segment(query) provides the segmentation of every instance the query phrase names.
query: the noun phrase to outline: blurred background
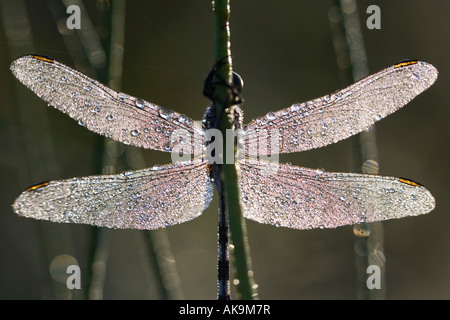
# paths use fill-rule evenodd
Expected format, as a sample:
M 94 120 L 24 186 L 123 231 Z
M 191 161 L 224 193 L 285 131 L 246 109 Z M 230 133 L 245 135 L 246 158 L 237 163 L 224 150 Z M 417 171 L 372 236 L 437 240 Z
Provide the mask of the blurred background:
M 31 53 L 46 55 L 94 77 L 101 78 L 103 69 L 94 44 L 88 51 L 80 39 L 102 40 L 108 31 L 103 22 L 101 6 L 108 2 L 85 1 L 82 11 L 82 35 L 66 28 L 65 6 L 79 1 L 23 1 L 1 0 L 0 5 L 0 91 L 0 299 L 86 299 L 87 267 L 95 256 L 101 261 L 94 266 L 100 274 L 97 299 L 158 299 L 165 298 L 216 299 L 217 230 L 218 210 L 217 197 L 203 215 L 193 221 L 168 228 L 155 236 L 168 240 L 169 246 L 159 259 L 175 273 L 169 276 L 179 284 L 169 297 L 162 294 L 158 284 L 158 272 L 149 253 L 148 231 L 96 229 L 89 226 L 53 224 L 18 217 L 11 209 L 12 202 L 26 188 L 41 181 L 91 175 L 99 172 L 99 138 L 68 117 L 48 106 L 16 80 L 9 70 L 10 63 L 19 56 Z M 436 209 L 428 215 L 384 222 L 384 246 L 378 254 L 386 265 L 383 281 L 383 299 L 450 299 L 449 168 L 450 109 L 444 93 L 448 90 L 450 61 L 450 3 L 444 0 L 434 1 L 419 0 L 375 1 L 357 0 L 358 10 L 370 74 L 406 59 L 420 59 L 433 64 L 440 72 L 437 83 L 406 107 L 376 124 L 376 134 L 380 174 L 407 177 L 426 186 L 436 198 Z M 243 91 L 245 122 L 272 111 L 328 94 L 347 85 L 342 72 L 347 65 L 348 57 L 337 56 L 334 45 L 333 13 L 335 1 L 291 0 L 275 5 L 273 1 L 231 1 L 231 44 L 234 70 L 241 75 L 245 83 Z M 129 1 L 123 9 L 123 45 L 109 51 L 123 55 L 122 72 L 117 71 L 114 85 L 124 92 L 200 120 L 209 101 L 202 96 L 203 81 L 214 63 L 214 19 L 210 1 Z M 360 299 L 355 244 L 357 240 L 351 226 L 330 230 L 295 231 L 246 221 L 254 273 L 261 299 Z M 280 157 L 297 165 L 334 171 L 354 171 L 351 139 L 321 149 Z M 82 290 L 67 291 L 63 271 L 65 264 L 80 264 L 83 286 Z M 170 162 L 170 154 L 142 149 L 142 168 Z M 381 30 L 368 30 L 366 8 L 374 3 L 381 8 Z M 116 171 L 122 171 L 123 146 L 117 146 L 104 153 L 118 157 Z

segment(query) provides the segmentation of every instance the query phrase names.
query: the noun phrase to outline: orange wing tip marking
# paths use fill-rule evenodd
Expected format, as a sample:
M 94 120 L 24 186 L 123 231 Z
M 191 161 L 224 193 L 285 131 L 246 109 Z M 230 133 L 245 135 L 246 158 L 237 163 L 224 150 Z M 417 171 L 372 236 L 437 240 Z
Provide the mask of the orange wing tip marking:
M 409 61 L 405 61 L 398 63 L 394 65 L 395 68 L 399 68 L 415 64 L 419 63 L 418 62 L 418 60 L 413 60 Z
M 30 187 L 27 190 L 26 188 L 27 193 L 28 191 L 32 191 L 37 190 L 46 186 L 50 184 L 49 183 L 47 180 L 47 182 L 43 182 Z
M 403 178 L 399 178 L 399 181 L 406 184 L 418 187 L 421 187 L 422 185 L 418 183 L 408 179 Z
M 54 59 L 53 59 L 49 57 L 37 55 L 30 55 L 30 57 L 35 59 L 40 60 L 51 63 L 54 63 Z

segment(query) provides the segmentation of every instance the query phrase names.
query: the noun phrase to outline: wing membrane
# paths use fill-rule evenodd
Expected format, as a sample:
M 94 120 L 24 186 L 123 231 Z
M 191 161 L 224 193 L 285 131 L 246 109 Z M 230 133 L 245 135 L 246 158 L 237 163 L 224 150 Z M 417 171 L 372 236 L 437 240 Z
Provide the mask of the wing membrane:
M 103 227 L 130 229 L 155 229 L 181 223 L 196 218 L 209 206 L 213 193 L 207 165 L 203 160 L 197 159 L 186 164 L 177 163 L 135 171 L 131 171 L 113 175 L 103 175 L 69 179 L 40 184 L 32 187 L 22 193 L 13 204 L 14 211 L 21 216 L 56 222 L 88 224 Z
M 409 216 L 415 216 L 427 213 L 435 207 L 435 201 L 432 195 L 425 187 L 406 179 L 364 174 L 342 173 L 327 172 L 283 164 L 269 164 L 268 162 L 247 159 L 239 163 L 241 200 L 245 217 L 258 222 L 296 229 L 329 228 L 366 222 L 373 222 Z M 271 165 L 273 172 L 268 172 Z M 274 170 L 273 165 L 279 166 Z
M 179 137 L 183 135 L 187 137 L 184 141 L 183 149 L 184 153 L 201 153 L 203 149 L 203 130 L 201 124 L 185 116 L 170 110 L 114 90 L 52 59 L 41 56 L 29 55 L 15 60 L 11 65 L 11 71 L 20 81 L 50 105 L 67 114 L 89 130 L 121 142 L 139 147 L 170 152 L 180 143 Z M 171 135 L 178 129 L 178 136 Z
M 273 153 L 264 147 L 258 147 L 258 138 L 265 133 L 270 137 L 272 130 L 276 130 L 279 135 L 279 153 L 292 153 L 322 147 L 347 138 L 368 128 L 374 123 L 399 109 L 428 88 L 435 82 L 438 72 L 433 65 L 420 61 L 410 61 L 398 64 L 367 77 L 344 89 L 323 97 L 303 103 L 294 105 L 276 112 L 270 112 L 264 117 L 259 118 L 248 124 L 244 136 L 245 141 L 248 145 L 247 150 L 247 155 L 257 156 Z

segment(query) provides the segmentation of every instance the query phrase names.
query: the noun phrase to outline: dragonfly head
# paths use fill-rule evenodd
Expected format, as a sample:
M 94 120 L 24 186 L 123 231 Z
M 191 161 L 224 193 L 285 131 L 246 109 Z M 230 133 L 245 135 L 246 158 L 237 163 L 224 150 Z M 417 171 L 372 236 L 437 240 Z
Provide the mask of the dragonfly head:
M 244 84 L 241 76 L 233 71 L 232 74 L 231 84 L 227 83 L 224 79 L 218 76 L 218 69 L 224 62 L 221 61 L 215 65 L 208 75 L 204 81 L 203 95 L 208 98 L 212 101 L 216 101 L 215 96 L 215 90 L 217 85 L 223 85 L 232 90 L 233 97 L 233 104 L 241 104 L 242 100 L 240 96 Z

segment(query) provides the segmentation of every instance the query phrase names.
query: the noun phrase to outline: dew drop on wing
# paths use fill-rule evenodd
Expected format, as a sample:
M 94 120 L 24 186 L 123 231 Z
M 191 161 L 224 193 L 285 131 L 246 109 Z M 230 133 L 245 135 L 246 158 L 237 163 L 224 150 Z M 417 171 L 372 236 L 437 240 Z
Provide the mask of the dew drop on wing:
M 301 107 L 299 103 L 295 103 L 297 104 L 293 104 L 291 107 L 291 111 L 295 112 L 299 110 L 300 110 Z
M 171 117 L 172 113 L 172 111 L 170 111 L 170 110 L 163 107 L 159 107 L 159 114 L 163 119 L 167 120 Z
M 171 147 L 170 142 L 166 142 L 164 146 L 164 150 L 166 151 L 170 151 L 171 149 Z
M 266 116 L 269 121 L 272 121 L 276 119 L 276 117 L 274 113 L 275 112 L 269 112 Z
M 134 104 L 135 102 L 135 106 L 141 109 L 145 109 L 144 108 L 146 104 L 144 100 L 139 98 L 136 98 Z

